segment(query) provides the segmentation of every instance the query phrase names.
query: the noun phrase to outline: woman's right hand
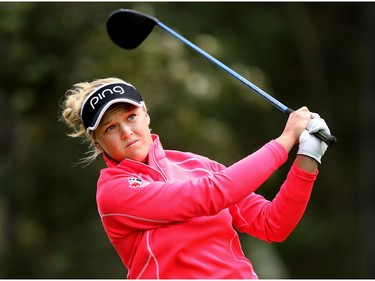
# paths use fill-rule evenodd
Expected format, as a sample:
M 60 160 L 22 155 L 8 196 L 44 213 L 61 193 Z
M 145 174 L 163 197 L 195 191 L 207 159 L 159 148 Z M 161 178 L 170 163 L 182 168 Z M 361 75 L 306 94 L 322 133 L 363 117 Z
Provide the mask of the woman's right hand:
M 311 120 L 311 113 L 308 108 L 304 106 L 293 112 L 289 116 L 287 122 L 281 135 L 275 140 L 281 144 L 289 153 L 294 145 L 298 143 L 299 137 L 304 130 L 306 129 L 308 124 Z

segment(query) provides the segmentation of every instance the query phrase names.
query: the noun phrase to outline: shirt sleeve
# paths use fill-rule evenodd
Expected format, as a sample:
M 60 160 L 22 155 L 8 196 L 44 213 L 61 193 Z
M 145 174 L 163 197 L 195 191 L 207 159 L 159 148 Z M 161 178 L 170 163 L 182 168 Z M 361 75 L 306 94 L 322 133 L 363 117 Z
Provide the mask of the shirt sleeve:
M 280 242 L 286 239 L 296 226 L 305 212 L 318 171 L 314 173 L 309 173 L 299 169 L 294 162 L 287 176 L 278 193 L 272 201 L 269 201 L 260 195 L 253 193 L 230 208 L 231 213 L 233 217 L 233 224 L 240 232 L 244 232 L 268 242 Z
M 283 147 L 275 141 L 271 141 L 250 155 L 227 168 L 213 173 L 209 176 L 178 181 L 158 180 L 150 182 L 141 188 L 132 188 L 129 184 L 128 175 L 126 175 L 117 168 L 110 168 L 103 171 L 98 181 L 97 200 L 99 212 L 103 219 L 116 216 L 121 224 L 136 229 L 146 229 L 158 227 L 162 225 L 188 220 L 195 217 L 214 215 L 222 210 L 239 202 L 254 191 L 272 175 L 287 159 L 287 153 Z

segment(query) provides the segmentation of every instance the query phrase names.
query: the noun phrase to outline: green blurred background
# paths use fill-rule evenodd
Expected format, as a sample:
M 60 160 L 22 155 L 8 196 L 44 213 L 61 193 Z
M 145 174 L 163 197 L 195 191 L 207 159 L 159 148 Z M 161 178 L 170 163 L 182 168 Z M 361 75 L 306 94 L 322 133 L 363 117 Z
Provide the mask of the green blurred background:
M 121 49 L 112 43 L 106 33 L 105 22 L 111 11 L 120 8 L 134 9 L 153 15 L 172 28 L 288 106 L 295 109 L 305 105 L 325 118 L 339 143 L 326 153 L 306 214 L 291 236 L 283 243 L 269 244 L 241 234 L 245 254 L 251 259 L 260 278 L 375 278 L 375 182 L 374 178 L 375 32 L 375 2 L 337 2 L 328 3 L 310 2 L 259 2 L 134 2 L 66 2 L 58 3 L 36 2 L 0 2 L 0 227 L 0 278 L 126 278 L 126 272 L 103 230 L 95 202 L 96 180 L 103 163 L 101 159 L 86 168 L 77 164 L 86 151 L 86 145 L 66 136 L 67 128 L 58 120 L 59 104 L 65 91 L 77 82 L 112 76 L 117 76 L 134 84 L 144 97 L 149 106 L 153 131 L 160 135 L 165 148 L 196 152 L 228 165 L 250 153 L 281 133 L 287 117 L 255 94 L 248 88 L 164 31 L 157 27 L 140 47 L 131 51 Z M 294 150 L 289 160 L 258 192 L 269 199 L 273 198 L 282 182 L 294 157 Z

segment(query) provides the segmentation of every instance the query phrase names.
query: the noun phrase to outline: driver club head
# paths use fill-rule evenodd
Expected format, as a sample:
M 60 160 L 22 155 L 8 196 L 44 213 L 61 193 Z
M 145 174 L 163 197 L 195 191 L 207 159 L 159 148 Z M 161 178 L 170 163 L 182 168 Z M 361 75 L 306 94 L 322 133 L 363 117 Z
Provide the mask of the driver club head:
M 122 48 L 127 49 L 133 49 L 140 45 L 147 37 L 151 32 L 155 25 L 157 24 L 158 20 L 148 15 L 146 15 L 136 11 L 125 9 L 118 9 L 111 13 L 107 21 L 107 31 L 109 36 L 114 43 Z

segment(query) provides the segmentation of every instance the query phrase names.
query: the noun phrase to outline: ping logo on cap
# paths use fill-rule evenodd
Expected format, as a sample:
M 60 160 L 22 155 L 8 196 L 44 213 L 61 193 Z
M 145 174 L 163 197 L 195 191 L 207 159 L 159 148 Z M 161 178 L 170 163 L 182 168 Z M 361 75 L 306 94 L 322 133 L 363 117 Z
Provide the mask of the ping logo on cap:
M 121 102 L 128 103 L 132 104 L 136 106 L 142 107 L 144 104 L 143 100 L 141 96 L 134 87 L 124 82 L 111 82 L 113 83 L 108 83 L 99 87 L 92 92 L 88 96 L 83 103 L 81 110 L 81 118 L 84 126 L 89 133 L 97 128 L 99 124 L 101 119 L 108 108 L 113 104 Z
M 91 97 L 89 100 L 89 104 L 91 105 L 92 109 L 95 109 L 95 105 L 97 105 L 99 101 L 106 98 L 106 94 L 115 94 L 113 93 L 119 94 L 121 95 L 125 93 L 124 88 L 120 85 L 115 84 L 113 87 L 108 87 L 104 89 L 101 91 L 96 91 L 92 94 L 96 94 L 92 96 Z

